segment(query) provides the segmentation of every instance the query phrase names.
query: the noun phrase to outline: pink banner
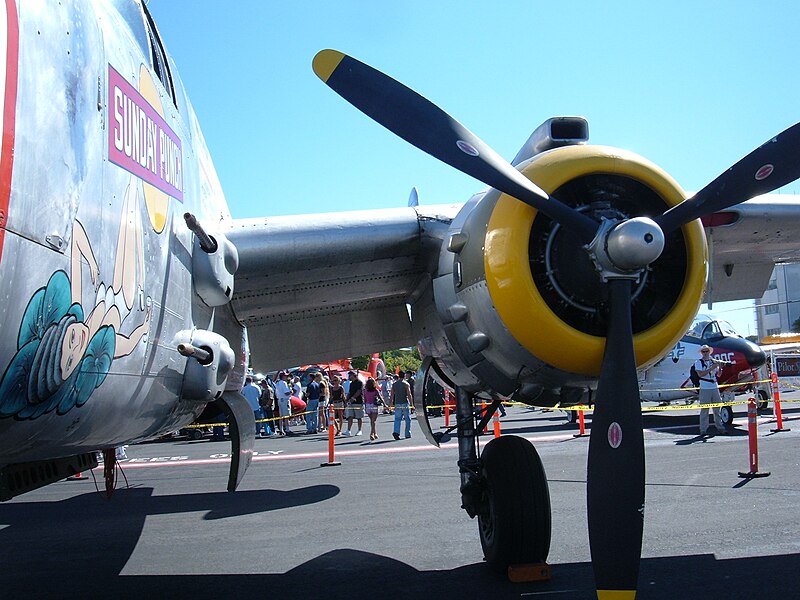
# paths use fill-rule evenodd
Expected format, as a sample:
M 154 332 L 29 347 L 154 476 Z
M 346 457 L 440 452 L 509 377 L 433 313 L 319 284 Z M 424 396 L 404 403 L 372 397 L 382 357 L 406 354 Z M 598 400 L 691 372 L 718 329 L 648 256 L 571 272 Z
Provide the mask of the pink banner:
M 161 116 L 138 91 L 113 68 L 109 64 L 109 130 L 108 151 L 110 160 L 150 184 L 178 200 L 183 201 L 182 143 L 179 137 L 174 133 Z

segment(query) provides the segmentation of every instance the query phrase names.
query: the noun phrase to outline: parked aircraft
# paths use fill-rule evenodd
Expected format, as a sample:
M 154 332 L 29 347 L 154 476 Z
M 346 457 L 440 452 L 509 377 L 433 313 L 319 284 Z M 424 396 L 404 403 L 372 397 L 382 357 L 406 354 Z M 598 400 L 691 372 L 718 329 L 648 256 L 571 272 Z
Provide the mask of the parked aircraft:
M 699 348 L 704 344 L 712 347 L 712 358 L 723 363 L 718 379 L 727 402 L 733 400 L 732 396 L 755 380 L 758 368 L 766 363 L 766 354 L 759 346 L 738 334 L 730 323 L 707 314 L 699 314 L 695 318 L 689 330 L 666 355 L 651 367 L 639 372 L 639 387 L 642 401 L 665 403 L 696 398 L 697 391 L 690 378 L 690 368 L 699 357 Z M 726 426 L 732 422 L 734 412 L 733 407 L 722 407 L 721 414 Z M 731 385 L 742 382 L 742 386 Z
M 230 309 L 238 253 L 223 231 L 230 228 L 231 218 L 203 137 L 176 69 L 170 61 L 146 6 L 133 0 L 51 3 L 2 1 L 4 42 L 1 46 L 3 127 L 0 167 L 0 325 L 0 496 L 5 499 L 96 465 L 95 451 L 173 431 L 193 421 L 212 400 L 231 413 L 234 447 L 229 489 L 235 488 L 250 460 L 254 434 L 253 413 L 240 394 L 248 354 L 246 331 Z
M 384 377 L 386 373 L 386 367 L 381 358 L 379 353 L 373 353 L 366 370 L 360 370 L 354 368 L 350 359 L 342 359 L 300 366 L 296 369 L 291 369 L 290 372 L 294 375 L 300 377 L 300 383 L 304 387 L 309 383 L 309 374 L 319 372 L 321 372 L 330 377 L 337 374 L 344 381 L 347 377 L 348 372 L 352 370 L 356 370 L 360 378 L 365 381 L 370 377 L 377 378 Z
M 764 143 L 690 198 L 663 171 L 640 157 L 615 149 L 586 145 L 587 123 L 581 118 L 554 118 L 534 133 L 510 164 L 449 115 L 409 88 L 368 65 L 334 50 L 323 50 L 314 59 L 314 71 L 332 89 L 371 118 L 420 149 L 492 187 L 469 200 L 450 223 L 436 256 L 439 263 L 411 288 L 412 324 L 426 358 L 422 368 L 456 388 L 462 504 L 470 516 L 477 516 L 487 562 L 499 567 L 544 560 L 549 548 L 550 515 L 545 475 L 533 446 L 521 438 L 502 437 L 487 445 L 479 459 L 471 416 L 474 396 L 487 395 L 498 403 L 502 394 L 524 402 L 547 402 L 558 396 L 563 404 L 594 391 L 595 407 L 588 459 L 587 496 L 590 546 L 598 597 L 633 597 L 636 589 L 644 515 L 644 453 L 637 371 L 655 362 L 683 336 L 703 297 L 708 254 L 700 218 L 713 230 L 736 229 L 748 210 L 740 202 L 800 176 L 800 168 L 793 156 L 800 141 L 799 124 Z M 708 297 L 736 295 L 732 279 L 743 262 L 763 278 L 763 250 L 738 264 L 732 257 L 751 241 L 772 239 L 766 229 L 738 230 L 739 247 L 722 250 L 715 234 Z M 782 212 L 777 201 L 764 212 Z M 798 212 L 796 205 L 784 207 L 790 215 Z
M 765 196 L 740 204 L 797 178 L 798 125 L 769 140 L 691 198 L 661 169 L 634 153 L 588 144 L 588 124 L 580 117 L 550 118 L 530 136 L 511 166 L 457 122 L 401 84 L 339 52 L 323 51 L 314 61 L 315 71 L 337 92 L 414 144 L 492 186 L 460 204 L 317 215 L 314 220 L 290 218 L 232 219 L 187 94 L 148 11 L 139 0 L 40 3 L 4 0 L 2 139 L 0 147 L 0 461 L 0 498 L 6 499 L 96 465 L 95 451 L 150 438 L 191 423 L 211 401 L 228 411 L 234 448 L 228 488 L 235 489 L 250 461 L 255 433 L 253 414 L 240 392 L 248 363 L 259 372 L 417 344 L 425 357 L 415 397 L 423 402 L 428 376 L 456 388 L 462 502 L 467 513 L 477 518 L 484 554 L 494 568 L 546 560 L 550 543 L 550 501 L 544 469 L 531 443 L 506 435 L 478 450 L 473 402 L 507 397 L 530 404 L 578 403 L 591 395 L 595 403 L 588 471 L 589 537 L 598 590 L 633 594 L 636 587 L 644 511 L 644 456 L 636 370 L 654 364 L 683 336 L 703 297 L 707 267 L 711 278 L 705 299 L 717 301 L 756 296 L 765 288 L 774 262 L 799 258 L 794 239 L 800 211 L 796 198 Z M 710 259 L 701 216 L 714 243 Z

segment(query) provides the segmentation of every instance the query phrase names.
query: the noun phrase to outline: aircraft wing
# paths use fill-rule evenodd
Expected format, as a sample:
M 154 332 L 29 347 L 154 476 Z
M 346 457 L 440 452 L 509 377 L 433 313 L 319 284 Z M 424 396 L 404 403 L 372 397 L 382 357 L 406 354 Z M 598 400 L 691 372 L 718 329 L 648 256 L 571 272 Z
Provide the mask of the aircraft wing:
M 415 345 L 406 303 L 434 269 L 443 237 L 461 205 L 440 205 L 235 220 L 226 235 L 238 250 L 239 260 L 232 305 L 238 319 L 246 326 L 255 370 L 268 371 L 309 362 L 341 358 Z
M 406 305 L 434 267 L 447 229 L 461 205 L 454 204 L 234 220 L 228 236 L 240 253 L 232 305 L 238 319 L 247 327 L 255 369 L 266 371 L 312 361 L 334 359 L 415 344 Z M 704 219 L 712 264 L 705 299 L 706 303 L 760 297 L 766 288 L 775 263 L 800 261 L 800 245 L 796 241 L 800 226 L 800 197 L 772 194 L 761 196 Z
M 800 196 L 769 194 L 759 196 L 718 213 L 703 218 L 709 245 L 711 267 L 704 302 L 716 302 L 761 297 L 766 289 L 775 263 L 800 262 Z

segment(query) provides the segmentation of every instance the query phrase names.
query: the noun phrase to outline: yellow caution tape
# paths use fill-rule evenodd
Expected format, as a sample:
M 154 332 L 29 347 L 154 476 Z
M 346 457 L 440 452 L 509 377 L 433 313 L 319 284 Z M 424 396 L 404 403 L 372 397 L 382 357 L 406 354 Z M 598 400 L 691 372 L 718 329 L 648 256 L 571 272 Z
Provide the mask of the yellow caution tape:
M 314 413 L 319 411 L 305 411 L 301 412 L 293 413 L 291 415 L 268 418 L 256 419 L 255 422 L 258 423 L 271 422 L 289 419 L 305 415 Z M 180 428 L 181 429 L 203 428 L 221 426 L 228 426 L 229 422 L 221 422 L 219 423 L 208 423 L 187 425 Z M 334 410 L 340 410 L 344 411 L 348 408 L 354 408 L 352 405 L 351 407 L 337 408 Z M 329 409 L 327 408 L 322 408 L 326 413 Z M 413 405 L 408 408 L 414 409 Z M 406 408 L 405 406 L 401 408 Z
M 654 412 L 674 410 L 689 410 L 707 408 L 716 408 L 749 403 L 749 399 L 705 404 L 693 402 L 689 404 L 677 405 L 642 406 L 641 412 Z M 519 406 L 549 410 L 576 411 L 592 412 L 594 408 L 587 405 L 572 405 L 565 407 L 558 404 L 551 406 L 542 406 L 507 400 L 502 402 L 503 407 Z M 270 422 L 297 417 L 317 411 L 304 411 L 287 416 L 258 419 L 256 423 Z M 719 388 L 766 383 L 771 383 L 771 379 L 763 379 L 750 382 L 727 384 L 719 384 Z M 201 428 L 230 425 L 226 422 L 217 423 L 192 424 L 181 427 L 181 429 Z M 695 387 L 651 389 L 647 392 L 654 392 L 699 390 Z M 443 404 L 441 405 L 428 405 L 425 409 L 444 409 L 448 407 L 454 411 L 456 406 Z M 800 399 L 782 399 L 780 403 L 799 403 Z M 800 385 L 781 383 L 785 387 L 800 389 Z M 391 410 L 396 407 L 386 405 L 377 407 Z M 353 407 L 343 407 L 335 410 L 345 410 Z M 490 404 L 486 403 L 484 408 L 488 408 Z M 412 409 L 416 408 L 412 405 L 407 408 Z M 326 412 L 330 409 L 324 408 Z
M 718 385 L 719 388 L 738 387 L 764 383 L 771 383 L 771 379 L 762 379 L 764 380 L 759 380 L 744 382 L 721 384 Z M 685 391 L 696 391 L 700 389 L 699 387 L 682 387 L 680 388 L 649 388 L 643 391 L 649 392 L 665 392 L 676 391 L 680 392 Z

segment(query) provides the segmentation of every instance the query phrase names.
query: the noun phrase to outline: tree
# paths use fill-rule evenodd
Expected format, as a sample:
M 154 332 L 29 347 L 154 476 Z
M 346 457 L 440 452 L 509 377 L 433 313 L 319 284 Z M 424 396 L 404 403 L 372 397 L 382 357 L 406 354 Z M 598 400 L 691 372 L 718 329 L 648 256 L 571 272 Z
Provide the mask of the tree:
M 791 329 L 794 332 L 800 332 L 800 317 L 793 322 Z
M 422 361 L 418 351 L 416 347 L 389 351 L 382 353 L 382 358 L 384 362 L 387 373 L 396 373 L 398 368 L 404 372 L 410 370 L 417 372 Z M 363 370 L 368 370 L 369 364 L 371 359 L 371 355 L 351 357 L 351 364 L 354 369 Z
M 383 352 L 383 359 L 386 366 L 387 373 L 396 373 L 398 368 L 404 372 L 410 370 L 416 372 L 419 368 L 422 362 L 418 351 L 416 347 Z
M 351 358 L 351 365 L 354 369 L 367 371 L 368 369 L 371 357 L 370 355 L 363 355 Z

